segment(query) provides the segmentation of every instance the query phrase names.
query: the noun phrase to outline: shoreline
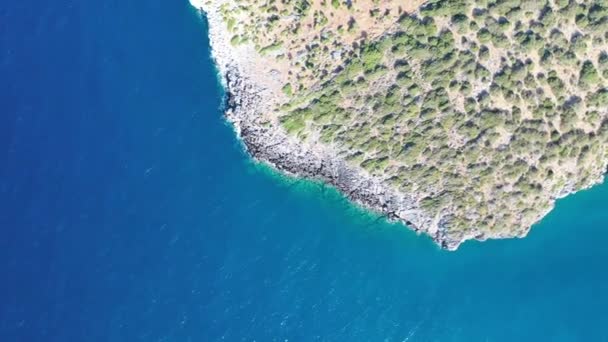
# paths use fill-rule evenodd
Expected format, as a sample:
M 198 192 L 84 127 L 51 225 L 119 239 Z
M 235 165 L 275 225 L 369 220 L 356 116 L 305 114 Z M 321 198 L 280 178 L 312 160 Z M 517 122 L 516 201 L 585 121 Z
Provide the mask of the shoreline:
M 466 240 L 484 241 L 489 239 L 522 238 L 528 234 L 532 225 L 515 234 L 500 232 L 489 234 L 472 229 L 465 232 L 452 232 L 447 229 L 443 216 L 431 217 L 418 207 L 418 198 L 413 194 L 403 194 L 392 189 L 380 180 L 350 166 L 343 160 L 332 155 L 330 149 L 316 145 L 312 146 L 290 137 L 280 128 L 265 125 L 261 122 L 261 113 L 269 112 L 278 95 L 270 78 L 255 71 L 255 51 L 244 46 L 236 48 L 231 45 L 229 32 L 225 30 L 219 8 L 224 1 L 206 4 L 201 0 L 190 0 L 191 5 L 198 9 L 208 22 L 209 40 L 212 55 L 221 85 L 224 89 L 223 109 L 225 117 L 242 143 L 247 155 L 257 162 L 262 163 L 282 174 L 292 177 L 308 179 L 325 183 L 334 188 L 355 204 L 378 215 L 385 216 L 389 222 L 398 221 L 419 234 L 424 233 L 430 236 L 441 248 L 454 251 Z M 566 188 L 553 202 L 550 208 L 534 224 L 538 222 L 555 207 L 555 200 L 576 192 Z M 603 175 L 592 184 L 603 183 Z
M 250 60 L 241 58 L 229 51 L 234 50 L 222 28 L 223 21 L 218 10 L 220 2 L 210 6 L 202 4 L 202 0 L 191 0 L 191 4 L 200 10 L 208 21 L 209 37 L 213 60 L 218 71 L 224 91 L 224 114 L 250 157 L 256 161 L 265 164 L 281 173 L 291 177 L 310 179 L 328 184 L 334 188 L 355 204 L 376 214 L 384 216 L 390 221 L 399 221 L 418 233 L 427 233 L 443 248 L 455 250 L 463 240 L 452 240 L 441 237 L 443 230 L 420 210 L 418 210 L 414 199 L 387 188 L 379 181 L 352 168 L 343 161 L 329 156 L 321 149 L 316 146 L 307 146 L 286 135 L 282 130 L 264 127 L 258 123 L 259 113 L 268 110 L 272 93 L 257 82 L 252 82 L 245 72 Z M 433 231 L 421 227 L 436 227 Z

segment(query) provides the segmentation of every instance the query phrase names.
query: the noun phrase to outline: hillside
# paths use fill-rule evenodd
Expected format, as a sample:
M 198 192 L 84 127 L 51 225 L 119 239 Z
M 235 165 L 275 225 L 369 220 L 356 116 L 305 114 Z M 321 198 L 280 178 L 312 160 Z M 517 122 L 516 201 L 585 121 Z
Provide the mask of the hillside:
M 542 1 L 520 0 L 490 1 L 433 0 L 425 2 L 371 1 L 288 1 L 237 0 L 198 4 L 209 15 L 216 61 L 225 78 L 229 94 L 228 115 L 253 156 L 295 175 L 318 178 L 334 185 L 357 202 L 432 236 L 441 245 L 452 250 L 465 240 L 524 236 L 531 226 L 552 209 L 556 199 L 601 182 L 608 165 L 608 9 L 602 1 Z

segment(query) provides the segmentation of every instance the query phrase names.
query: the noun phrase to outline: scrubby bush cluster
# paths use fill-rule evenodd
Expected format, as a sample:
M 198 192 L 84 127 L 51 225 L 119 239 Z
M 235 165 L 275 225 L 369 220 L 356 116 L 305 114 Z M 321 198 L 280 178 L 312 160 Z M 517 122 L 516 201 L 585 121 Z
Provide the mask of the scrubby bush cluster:
M 372 28 L 377 32 L 382 32 L 397 19 L 401 11 L 399 6 L 381 6 L 380 1 L 306 0 L 232 0 L 221 5 L 221 10 L 227 29 L 232 36 L 231 44 L 236 47 L 250 43 L 263 56 L 288 65 L 290 72 L 285 83 L 290 83 L 294 95 L 316 81 L 329 79 L 335 72 L 337 67 L 352 57 L 355 49 L 364 42 L 372 38 L 366 28 Z M 424 0 L 413 0 L 420 2 Z
M 474 229 L 482 234 L 503 231 L 524 231 L 550 208 L 555 198 L 567 192 L 589 186 L 605 171 L 608 154 L 608 53 L 608 6 L 604 1 L 542 0 L 431 0 L 414 15 L 402 15 L 394 29 L 381 38 L 359 45 L 339 72 L 323 83 L 319 90 L 294 97 L 292 102 L 283 108 L 281 122 L 288 132 L 311 143 L 329 144 L 351 163 L 384 180 L 406 193 L 416 194 L 421 207 L 445 222 L 453 233 Z

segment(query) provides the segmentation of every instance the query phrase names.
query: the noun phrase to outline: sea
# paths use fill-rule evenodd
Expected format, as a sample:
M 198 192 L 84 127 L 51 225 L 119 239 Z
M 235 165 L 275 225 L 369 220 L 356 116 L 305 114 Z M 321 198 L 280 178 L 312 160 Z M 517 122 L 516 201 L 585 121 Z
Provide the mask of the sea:
M 223 91 L 210 55 L 207 20 L 185 0 L 58 0 L 42 2 L 4 1 L 0 7 L 0 341 L 190 341 L 608 341 L 608 183 L 558 201 L 556 208 L 523 239 L 468 242 L 455 252 L 442 251 L 430 239 L 352 205 L 335 190 L 319 183 L 286 177 L 250 160 L 222 113 Z

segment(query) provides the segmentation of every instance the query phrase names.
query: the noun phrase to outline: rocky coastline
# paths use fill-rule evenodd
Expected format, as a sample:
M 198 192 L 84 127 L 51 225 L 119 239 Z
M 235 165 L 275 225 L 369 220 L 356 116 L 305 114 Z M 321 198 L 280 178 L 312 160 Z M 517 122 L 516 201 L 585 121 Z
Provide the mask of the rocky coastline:
M 462 241 L 450 238 L 444 234 L 441 226 L 416 207 L 416 199 L 395 192 L 380 182 L 347 165 L 346 162 L 330 155 L 317 146 L 313 147 L 303 144 L 290 137 L 280 127 L 267 127 L 259 123 L 260 113 L 269 109 L 274 94 L 267 88 L 247 76 L 248 60 L 231 52 L 234 48 L 229 43 L 229 37 L 223 26 L 223 21 L 218 10 L 219 4 L 206 5 L 193 0 L 193 5 L 205 15 L 209 26 L 209 35 L 213 58 L 219 71 L 220 79 L 225 90 L 225 118 L 230 122 L 249 155 L 257 161 L 267 164 L 281 172 L 297 177 L 319 180 L 335 187 L 352 201 L 366 208 L 384 215 L 390 220 L 400 221 L 415 231 L 428 234 L 443 248 L 455 250 Z
M 230 44 L 230 34 L 226 29 L 219 8 L 223 1 L 205 2 L 201 0 L 191 0 L 191 4 L 205 16 L 208 22 L 212 56 L 219 73 L 220 80 L 225 90 L 225 115 L 250 156 L 259 162 L 267 164 L 279 171 L 295 177 L 319 180 L 336 188 L 353 202 L 368 209 L 386 216 L 389 220 L 401 222 L 414 231 L 427 234 L 442 248 L 449 250 L 456 250 L 462 242 L 473 239 L 482 241 L 489 239 L 523 237 L 527 234 L 531 227 L 508 234 L 501 232 L 491 236 L 475 231 L 453 233 L 446 226 L 445 217 L 430 217 L 418 205 L 420 199 L 413 194 L 404 194 L 394 190 L 384 182 L 371 176 L 363 171 L 350 166 L 327 147 L 315 145 L 310 146 L 289 136 L 279 125 L 265 125 L 262 119 L 262 114 L 272 110 L 272 106 L 277 103 L 276 98 L 281 96 L 265 77 L 255 73 L 255 62 L 249 53 L 255 54 L 255 51 L 243 51 L 244 47 L 237 49 Z M 574 191 L 566 191 L 559 196 L 564 197 Z M 604 177 L 600 177 L 596 183 L 602 182 Z

